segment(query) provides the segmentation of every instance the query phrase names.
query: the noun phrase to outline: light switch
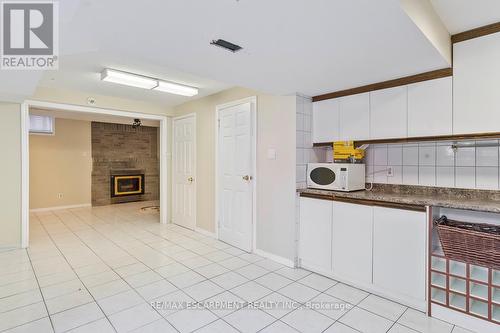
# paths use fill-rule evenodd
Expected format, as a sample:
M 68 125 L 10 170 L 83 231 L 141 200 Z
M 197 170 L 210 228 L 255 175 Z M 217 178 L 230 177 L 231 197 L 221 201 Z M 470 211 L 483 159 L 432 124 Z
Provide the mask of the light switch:
M 276 150 L 273 148 L 268 148 L 267 153 L 267 158 L 270 160 L 276 160 Z

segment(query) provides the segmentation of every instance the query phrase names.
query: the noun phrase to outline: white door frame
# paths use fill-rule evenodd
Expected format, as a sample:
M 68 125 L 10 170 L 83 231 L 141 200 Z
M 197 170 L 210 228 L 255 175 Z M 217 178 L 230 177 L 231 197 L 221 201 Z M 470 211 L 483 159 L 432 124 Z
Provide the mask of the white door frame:
M 196 130 L 197 122 L 196 113 L 190 113 L 185 115 L 174 117 L 172 119 L 172 131 L 171 136 L 172 150 L 172 172 L 174 169 L 175 158 L 175 121 L 188 118 L 193 117 L 195 122 L 194 141 L 194 168 L 195 180 L 193 185 L 194 187 L 195 206 L 194 209 L 194 221 L 193 230 L 197 230 L 197 183 L 198 179 L 197 172 L 197 150 L 196 139 L 197 141 Z M 171 186 L 172 196 L 172 209 L 174 209 L 174 195 L 175 175 L 173 171 L 172 174 L 172 182 Z M 173 214 L 172 217 L 173 220 Z
M 219 170 L 219 127 L 220 111 L 226 108 L 246 103 L 251 103 L 252 139 L 252 167 L 251 174 L 253 178 L 252 183 L 252 252 L 255 252 L 256 248 L 256 236 L 257 214 L 257 165 L 257 96 L 250 97 L 222 104 L 216 106 L 215 129 L 215 230 L 216 238 L 219 239 L 219 183 L 220 179 Z
M 22 248 L 28 247 L 29 243 L 29 108 L 33 107 L 45 109 L 60 110 L 117 116 L 154 120 L 160 121 L 160 217 L 160 223 L 168 223 L 167 218 L 168 214 L 167 181 L 168 168 L 167 159 L 167 116 L 148 114 L 143 113 L 93 107 L 33 100 L 26 100 L 21 106 L 21 162 L 22 174 L 21 189 L 22 193 L 21 214 L 22 223 L 21 228 L 21 244 Z

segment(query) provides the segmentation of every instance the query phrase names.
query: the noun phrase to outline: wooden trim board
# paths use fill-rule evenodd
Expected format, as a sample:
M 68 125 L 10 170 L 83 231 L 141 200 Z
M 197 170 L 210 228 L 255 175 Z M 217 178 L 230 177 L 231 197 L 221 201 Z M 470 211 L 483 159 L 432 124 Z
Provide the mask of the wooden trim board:
M 384 139 L 364 140 L 354 141 L 355 148 L 365 144 L 373 144 L 396 143 L 406 143 L 428 141 L 446 141 L 482 139 L 496 139 L 500 138 L 500 132 L 493 132 L 491 133 L 460 134 L 456 135 L 432 136 L 418 137 L 398 138 Z M 323 142 L 319 143 L 314 143 L 312 147 L 332 147 L 333 143 L 331 142 Z
M 456 43 L 476 38 L 491 34 L 497 33 L 500 32 L 500 22 L 496 22 L 498 23 L 495 23 L 476 28 L 452 35 L 451 38 L 452 43 Z
M 452 76 L 453 72 L 452 68 L 446 68 L 404 77 L 381 82 L 371 84 L 359 87 L 338 91 L 321 95 L 315 96 L 312 99 L 313 102 L 316 102 L 329 99 L 358 94 L 368 92 L 390 88 L 430 80 L 446 77 Z

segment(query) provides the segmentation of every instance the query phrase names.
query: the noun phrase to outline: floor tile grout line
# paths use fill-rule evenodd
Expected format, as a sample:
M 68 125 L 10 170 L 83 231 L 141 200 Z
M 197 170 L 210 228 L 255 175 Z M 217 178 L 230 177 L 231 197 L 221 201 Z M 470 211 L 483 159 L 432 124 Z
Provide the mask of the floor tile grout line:
M 28 252 L 28 251 L 25 252 L 27 253 L 29 260 L 30 258 L 30 263 L 32 267 L 35 278 L 39 287 L 39 291 L 42 298 L 43 303 L 45 307 L 49 321 L 50 321 L 53 332 L 55 332 L 55 329 L 54 324 L 51 317 L 50 316 L 49 310 L 47 304 L 45 300 L 45 296 L 44 296 L 39 283 L 38 278 L 36 275 L 35 269 L 34 269 L 32 261 L 31 263 L 31 258 Z
M 221 318 L 208 309 L 205 309 L 214 314 L 217 319 L 215 320 L 223 319 Z M 207 281 L 211 280 L 205 277 L 204 276 L 205 280 L 203 281 L 198 282 L 200 283 L 206 281 Z M 176 286 L 177 289 L 184 293 L 186 293 L 181 289 L 185 289 L 183 288 L 179 288 Z M 135 258 L 139 261 L 141 261 L 140 260 L 136 258 L 136 257 L 125 250 L 130 255 Z M 190 270 L 194 271 L 195 270 L 189 267 L 186 266 L 184 266 Z M 161 317 L 168 321 L 168 319 L 167 319 L 160 314 Z M 148 243 L 143 242 L 144 244 L 148 246 Z M 153 270 L 152 268 L 146 265 L 146 266 L 152 270 Z M 163 279 L 168 281 L 166 282 L 169 282 L 168 279 L 164 278 Z M 173 258 L 172 259 L 177 262 L 178 261 Z M 118 248 L 119 247 L 121 246 L 117 244 Z M 198 283 L 196 283 L 192 285 L 196 285 Z M 172 293 L 177 291 L 172 291 L 171 293 Z M 143 326 L 145 326 L 149 324 L 151 323 L 149 323 L 147 324 Z M 112 242 L 114 241 L 107 239 Z M 169 293 L 168 293 L 165 295 L 171 294 Z M 96 230 L 96 232 L 100 232 L 98 231 Z M 131 288 L 135 289 L 134 287 Z M 162 296 L 158 296 L 161 297 L 163 297 Z M 149 301 L 147 300 L 146 300 L 147 302 Z M 154 248 L 153 250 L 155 250 Z M 197 255 L 199 255 L 198 253 Z M 212 297 L 214 297 L 213 295 Z M 142 295 L 141 296 L 142 298 Z
M 220 293 L 207 298 L 208 299 L 216 296 L 226 292 L 226 291 L 234 295 L 233 293 L 229 290 L 224 290 L 224 291 Z M 260 276 L 256 278 L 252 280 L 253 279 L 249 279 L 249 281 L 247 281 L 241 284 L 242 285 L 251 281 L 257 283 L 259 283 L 253 280 L 258 279 Z M 205 281 L 209 281 L 212 280 L 205 277 L 205 280 L 203 281 L 201 281 L 192 285 L 193 286 L 199 283 L 205 282 Z M 222 319 L 224 318 L 220 317 L 216 314 L 211 311 L 209 310 L 211 309 L 205 309 L 207 310 L 214 314 L 218 319 Z M 266 275 L 272 273 L 270 272 L 275 272 L 283 267 L 279 267 L 281 268 L 271 271 L 267 271 L 269 272 L 263 275 Z M 140 262 L 142 263 L 142 262 L 129 252 L 125 250 L 125 252 L 130 253 L 128 254 L 135 258 Z M 199 273 L 195 271 L 195 267 L 194 269 L 190 267 L 186 266 L 189 270 L 194 271 L 194 272 L 199 274 Z M 248 263 L 248 264 L 241 267 L 237 268 L 236 269 L 240 269 L 241 268 L 246 267 L 252 264 L 253 263 Z M 297 280 L 294 280 L 290 279 L 293 281 L 289 283 L 292 284 L 295 282 L 297 282 Z M 229 271 L 238 274 L 238 272 L 235 272 L 235 269 Z M 148 243 L 143 242 L 145 245 L 150 247 Z M 240 256 L 235 256 L 229 253 L 228 253 L 234 257 L 240 258 L 238 257 Z M 265 296 L 263 297 L 265 297 L 273 293 L 273 291 Z M 301 278 L 303 278 L 311 274 L 311 272 L 305 276 Z M 198 303 L 201 302 L 205 301 L 207 299 L 201 301 L 197 301 Z M 115 243 L 119 248 L 120 246 L 120 245 Z M 186 292 L 184 290 L 180 290 L 184 293 Z M 187 250 L 189 251 L 194 252 L 189 249 Z M 239 255 L 243 255 L 246 253 L 243 253 Z M 247 277 L 243 276 L 244 278 L 248 279 Z M 238 294 L 234 296 L 236 296 L 239 298 Z M 239 309 L 234 312 L 241 310 L 242 309 Z M 173 258 L 172 259 L 176 261 L 178 261 Z M 238 287 L 236 286 L 231 289 Z M 111 239 L 110 241 L 114 243 Z M 168 279 L 164 279 L 167 280 L 169 283 Z M 100 232 L 96 230 L 98 233 Z M 241 258 L 239 259 L 243 260 L 245 259 L 241 259 Z M 200 266 L 200 267 L 204 267 L 204 266 Z M 181 288 L 175 287 L 179 289 Z M 180 246 L 182 247 L 183 246 L 179 245 Z M 153 250 L 155 250 L 154 247 Z M 226 251 L 223 252 L 225 252 L 227 253 Z M 209 265 L 204 265 L 207 266 Z M 225 273 L 221 274 L 222 275 Z M 281 273 L 280 275 L 282 276 Z M 150 232 L 149 230 L 148 232 Z M 162 236 L 161 238 L 163 238 Z M 197 255 L 199 255 L 198 253 Z M 232 259 L 231 257 L 230 259 Z M 227 268 L 226 266 L 225 268 Z M 279 274 L 278 272 L 277 274 Z M 241 275 L 240 273 L 239 275 Z M 183 287 L 182 289 L 184 289 Z M 283 294 L 282 296 L 284 296 Z M 161 297 L 160 295 L 159 297 Z M 189 297 L 189 294 L 188 295 Z M 167 320 L 168 322 L 168 319 Z
M 301 279 L 311 274 L 310 272 L 309 274 L 305 275 L 305 276 L 300 278 L 300 279 L 295 280 L 291 279 L 293 281 L 289 283 L 292 284 L 295 282 L 296 282 Z M 125 252 L 130 253 L 128 254 L 135 258 L 139 261 L 141 261 L 136 258 L 136 257 L 129 252 L 125 250 Z M 260 277 L 256 277 L 256 278 L 252 280 L 248 279 L 250 280 L 244 283 L 249 283 L 247 282 L 252 281 L 259 278 Z M 235 269 L 239 269 L 247 266 L 249 265 L 247 265 L 243 266 Z M 237 274 L 239 273 L 234 271 L 236 270 L 234 269 L 232 270 L 231 271 Z M 117 244 L 111 240 L 110 241 L 114 243 L 119 247 L 121 246 Z M 280 268 L 273 271 L 274 272 L 275 272 L 280 269 L 282 268 Z M 272 272 L 270 270 L 269 272 L 264 275 L 266 275 Z M 265 297 L 269 295 L 273 293 L 270 293 L 263 297 Z M 189 267 L 186 267 L 190 269 L 191 270 L 195 270 Z M 147 243 L 143 242 L 145 245 L 149 245 Z M 231 293 L 232 294 L 234 294 L 229 291 L 230 290 L 225 290 Z M 217 315 L 215 316 L 218 318 L 220 318 Z M 100 233 L 100 232 L 96 230 L 96 232 Z M 234 255 L 232 256 L 237 257 L 239 256 L 235 256 Z M 213 296 L 211 297 L 213 297 L 217 296 L 215 295 Z M 240 254 L 240 255 L 244 255 L 242 254 L 244 253 Z M 233 288 L 237 288 L 235 287 L 237 286 L 233 287 Z M 145 265 L 148 267 L 150 266 Z M 254 281 L 257 283 L 259 282 Z M 286 287 L 285 285 L 283 288 Z M 211 311 L 208 309 L 207 309 L 207 310 Z M 64 223 L 63 220 L 62 222 Z M 211 279 L 206 279 L 209 280 Z M 223 293 L 226 291 L 222 292 Z M 244 278 L 246 278 L 245 276 Z M 202 282 L 204 282 L 203 280 Z M 199 283 L 201 283 L 200 281 Z M 196 285 L 195 283 L 194 285 Z M 275 292 L 277 292 L 276 290 Z M 283 294 L 282 296 L 284 296 Z
M 284 288 L 289 285 L 293 284 L 294 283 L 298 283 L 302 285 L 310 288 L 317 291 L 316 289 L 310 287 L 299 282 L 298 281 L 312 274 L 312 272 L 308 271 L 309 273 L 306 275 L 298 279 L 289 279 L 293 282 L 291 282 L 287 285 L 274 291 L 270 289 L 272 292 L 262 297 L 261 299 L 268 296 L 273 293 L 277 293 L 280 294 L 280 295 L 288 298 L 288 297 L 284 295 L 279 293 L 278 291 Z M 270 274 L 272 272 L 278 274 L 283 277 L 287 278 L 289 278 L 277 272 L 279 270 L 283 268 L 284 267 L 280 267 L 280 268 L 270 271 L 264 275 Z M 242 269 L 240 268 L 246 267 L 252 264 L 253 263 L 249 263 L 249 264 L 239 267 L 235 269 L 230 270 L 230 272 L 233 272 L 237 274 L 242 275 L 237 272 L 234 270 Z M 206 299 L 201 301 L 197 301 L 198 303 L 201 302 L 205 301 L 210 298 L 214 297 L 223 293 L 227 291 L 234 295 L 230 290 L 226 290 L 216 295 L 209 297 Z M 254 281 L 262 276 L 257 277 L 253 279 L 248 279 L 247 277 L 243 276 L 245 278 L 249 280 L 249 281 L 246 282 L 241 284 L 242 285 L 251 281 L 261 285 L 256 281 Z M 137 259 L 134 255 L 129 252 L 125 250 L 127 253 L 142 263 L 139 259 Z M 194 271 L 199 274 L 199 273 L 194 270 L 197 268 L 193 268 L 186 266 L 186 267 L 192 271 Z M 211 280 L 205 277 L 206 279 L 207 280 L 201 281 L 192 285 L 193 286 L 199 283 L 206 282 L 204 281 Z M 120 245 L 107 238 L 109 240 L 114 243 L 119 247 L 120 247 Z M 149 244 L 142 241 L 143 244 L 150 247 Z M 214 314 L 218 319 L 219 317 L 214 312 Z M 239 309 L 233 312 L 233 313 L 240 310 L 242 309 Z M 236 256 L 232 255 L 233 257 L 237 257 L 239 258 L 239 256 Z M 206 309 L 209 311 L 213 313 L 210 309 Z M 233 289 L 239 286 L 234 286 L 236 287 L 230 288 Z M 302 307 L 305 303 L 301 303 Z M 187 250 L 189 251 L 194 252 L 189 249 Z M 225 251 L 223 252 L 225 252 L 231 255 L 231 254 Z M 100 232 L 96 230 L 96 232 L 100 233 Z M 245 253 L 243 253 L 239 255 L 243 255 Z M 324 314 L 318 313 L 320 314 L 324 316 Z M 173 257 L 172 259 L 176 261 Z M 147 231 L 151 233 L 149 230 Z M 243 260 L 245 259 L 241 259 L 241 258 L 239 259 Z M 201 266 L 199 267 L 203 267 L 205 266 Z M 262 286 L 266 288 L 268 287 Z M 181 291 L 185 293 L 183 290 Z M 155 236 L 157 235 L 152 234 Z M 150 266 L 145 265 L 148 267 Z M 319 291 L 321 295 L 321 293 L 319 290 L 318 293 Z M 238 297 L 240 296 L 235 295 Z M 247 307 L 248 305 L 244 306 Z M 180 246 L 182 247 L 183 246 L 179 245 Z M 153 250 L 155 250 L 154 247 Z M 293 312 L 293 311 L 294 310 L 290 311 Z
M 43 301 L 44 300 L 39 300 L 32 303 L 22 305 L 18 306 L 15 307 L 5 311 L 1 311 L 0 314 L 3 314 L 12 311 L 17 310 L 24 307 L 33 305 L 34 304 L 38 303 Z M 41 294 L 40 289 L 34 289 L 24 292 L 13 295 L 11 296 L 15 296 L 30 292 L 37 291 Z
M 398 321 L 407 311 L 408 309 L 408 307 L 406 307 L 405 311 L 402 312 L 389 328 L 388 331 L 390 331 L 394 325 L 399 324 Z
M 13 284 L 23 282 L 28 281 L 35 278 L 34 276 L 24 279 L 20 280 L 18 280 L 4 284 L 0 285 L 0 288 L 6 287 Z M 7 297 L 10 297 L 8 296 L 3 296 L 5 297 L 0 297 L 0 299 Z
M 151 306 L 149 300 L 145 299 L 141 294 L 137 292 L 135 288 L 132 286 L 119 274 L 110 266 L 107 263 L 103 262 L 116 274 L 135 292 L 145 301 L 148 306 L 149 307 L 155 311 L 160 317 L 165 319 L 166 320 L 158 311 L 158 310 Z M 95 300 L 96 303 L 99 307 L 116 332 L 118 332 L 111 321 L 107 315 L 102 309 L 97 300 Z M 81 239 L 79 235 L 75 234 L 75 236 L 79 238 L 81 242 L 85 244 L 92 252 L 100 258 L 100 257 L 85 241 Z M 139 305 L 133 305 L 135 306 L 128 307 L 117 312 L 118 313 L 125 311 Z M 113 243 L 119 247 L 121 247 L 108 238 L 104 236 L 102 236 L 106 239 L 112 243 Z M 100 232 L 91 226 L 92 229 L 96 232 L 102 235 Z M 118 293 L 114 295 L 110 295 L 109 297 L 115 296 L 122 293 Z M 149 266 L 145 265 L 146 266 L 149 268 Z M 140 262 L 143 264 L 145 263 Z M 93 294 L 92 297 L 94 298 Z M 112 316 L 113 314 L 109 315 Z M 85 223 L 84 220 L 83 223 Z M 153 322 L 148 323 L 149 324 Z M 62 220 L 61 221 L 64 223 Z
M 7 296 L 0 298 L 0 300 L 15 296 L 30 292 L 31 291 L 32 291 L 40 289 L 41 288 L 32 288 L 34 289 L 30 289 L 14 293 L 15 294 L 10 294 Z M 0 312 L 0 313 L 9 312 L 7 311 L 3 311 L 5 312 Z
M 97 300 L 80 278 L 76 272 L 73 267 L 62 252 L 55 241 L 53 239 L 49 232 L 47 231 L 45 227 L 42 222 L 42 226 L 51 240 L 59 251 L 60 251 L 62 255 L 65 259 L 80 281 L 81 283 L 92 298 L 93 299 L 95 304 L 97 305 L 104 316 L 108 321 L 114 330 L 117 332 L 116 328 L 113 325 L 109 319 L 106 314 L 98 303 Z M 55 216 L 64 224 L 64 223 L 57 214 L 52 214 Z M 87 323 L 82 325 L 70 329 L 70 330 L 79 327 L 86 325 Z M 69 231 L 72 233 L 76 236 L 81 240 L 73 231 Z M 87 246 L 85 243 L 84 244 Z M 89 304 L 91 303 L 86 303 Z M 103 318 L 98 318 L 101 319 Z
M 22 326 L 33 323 L 35 322 L 46 318 L 49 319 L 49 323 L 50 321 L 50 320 L 49 316 L 46 316 L 36 319 L 25 322 L 19 325 L 13 326 L 6 329 L 0 331 L 0 333 L 7 332 L 11 330 L 19 328 Z M 52 326 L 52 332 L 55 332 Z M 42 302 L 41 300 L 40 303 Z
M 329 327 L 322 331 L 322 332 L 326 332 L 330 327 L 337 323 L 338 323 L 347 327 L 348 327 L 353 330 L 360 333 L 364 333 L 355 328 L 351 326 L 339 321 L 340 320 L 335 320 L 334 323 L 332 323 Z

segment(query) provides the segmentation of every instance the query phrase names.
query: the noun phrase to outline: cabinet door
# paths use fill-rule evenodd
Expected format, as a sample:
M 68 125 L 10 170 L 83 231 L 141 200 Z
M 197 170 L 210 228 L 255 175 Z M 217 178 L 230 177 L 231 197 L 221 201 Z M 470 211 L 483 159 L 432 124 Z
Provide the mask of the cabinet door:
M 444 78 L 420 82 L 408 86 L 408 137 L 431 136 L 448 135 L 452 134 L 453 111 L 452 104 L 452 77 Z
M 313 103 L 313 143 L 330 142 L 339 140 L 339 99 L 330 99 Z
M 454 44 L 453 55 L 454 59 L 453 70 L 453 130 L 454 134 L 500 132 L 500 95 L 499 91 L 500 83 L 500 33 L 493 34 L 469 40 Z
M 332 201 L 308 198 L 301 197 L 300 202 L 300 220 L 299 243 L 299 256 L 303 266 L 308 268 L 326 272 L 331 271 L 332 215 Z
M 372 207 L 368 206 L 338 202 L 334 202 L 333 207 L 333 226 L 332 257 L 332 265 L 334 274 L 340 277 L 352 280 L 353 282 L 372 283 L 372 228 L 373 224 L 372 217 Z
M 378 207 L 374 207 L 373 279 L 374 286 L 394 295 L 417 302 L 424 302 L 426 298 L 425 288 L 426 284 L 426 216 L 425 212 L 420 212 Z
M 360 140 L 369 139 L 369 132 L 370 128 L 369 119 L 369 92 L 361 94 L 343 97 L 339 99 L 340 113 L 340 139 L 345 141 L 352 140 Z
M 375 91 L 370 93 L 370 138 L 373 139 L 398 138 L 405 138 L 407 135 L 407 87 L 405 86 Z

